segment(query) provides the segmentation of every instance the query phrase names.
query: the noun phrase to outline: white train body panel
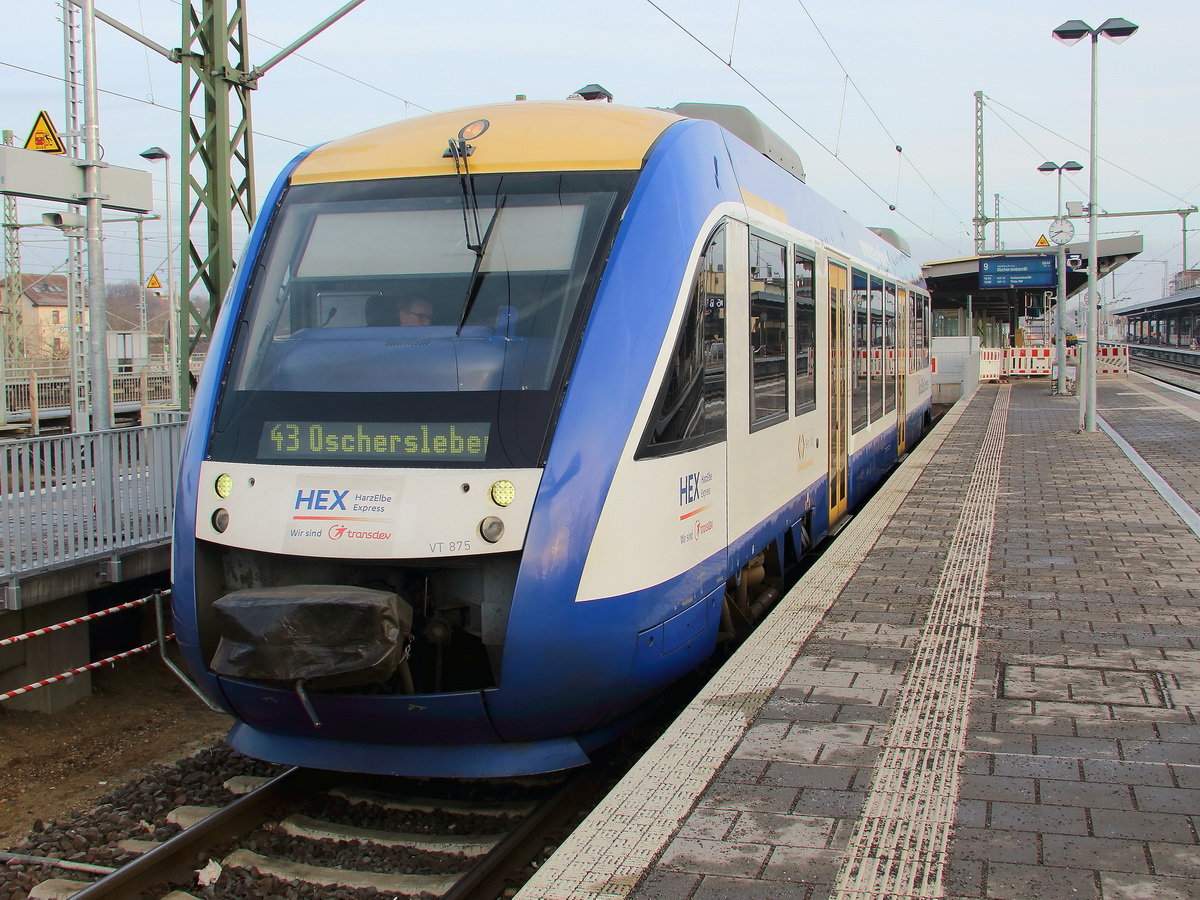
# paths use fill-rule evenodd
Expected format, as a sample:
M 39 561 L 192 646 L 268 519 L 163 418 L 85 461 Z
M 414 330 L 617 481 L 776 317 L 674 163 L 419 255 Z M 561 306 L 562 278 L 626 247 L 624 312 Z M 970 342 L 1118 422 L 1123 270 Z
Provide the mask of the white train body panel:
M 402 470 L 268 465 L 206 461 L 201 465 L 196 518 L 197 537 L 214 543 L 272 553 L 353 559 L 426 558 L 494 553 L 521 548 L 542 470 Z M 503 510 L 489 499 L 489 486 L 502 479 L 514 484 L 515 501 Z M 478 524 L 490 515 L 503 519 L 504 535 L 494 543 L 482 539 Z M 220 499 L 213 486 L 223 473 L 233 480 L 229 498 Z M 212 519 L 219 508 L 228 511 L 228 528 L 218 532 Z

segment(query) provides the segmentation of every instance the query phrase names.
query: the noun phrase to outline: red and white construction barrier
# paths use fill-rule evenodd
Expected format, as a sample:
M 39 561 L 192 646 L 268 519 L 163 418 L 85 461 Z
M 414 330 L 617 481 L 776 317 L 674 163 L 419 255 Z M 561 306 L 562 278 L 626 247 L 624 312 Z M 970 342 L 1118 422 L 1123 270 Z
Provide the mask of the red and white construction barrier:
M 1096 369 L 1097 375 L 1129 375 L 1129 361 L 1128 346 L 1101 345 L 1097 348 Z
M 999 348 L 979 348 L 980 362 L 980 373 L 979 377 L 981 381 L 997 380 L 1001 378 L 1003 374 L 1004 351 Z
M 1129 376 L 1129 352 L 1127 346 L 1102 344 L 1097 348 L 1096 363 L 1096 375 L 1101 376 L 1112 375 Z M 1078 350 L 1075 346 L 1068 349 L 1068 365 L 1078 365 Z
M 9 692 L 0 693 L 0 700 L 6 700 L 38 689 L 100 667 L 147 651 L 157 645 L 159 641 L 154 641 L 144 645 L 57 675 Z M 168 636 L 168 639 L 173 638 L 173 634 Z
M 127 602 L 111 608 L 19 635 L 0 640 L 0 648 L 39 636 L 62 630 L 69 627 L 97 619 L 110 614 L 139 606 L 148 602 L 153 597 L 146 597 L 138 600 Z
M 0 648 L 98 619 L 111 614 L 137 607 L 170 594 L 170 590 L 164 590 L 143 598 L 125 603 L 100 611 L 22 634 L 13 636 L 0 640 Z M 158 641 L 154 641 L 135 648 L 11 691 L 0 693 L 0 700 L 9 699 L 67 679 L 74 676 L 144 652 L 158 645 Z M 174 638 L 172 634 L 167 636 L 167 640 Z
M 1004 366 L 1006 376 L 1034 376 L 1049 375 L 1051 371 L 1051 361 L 1052 349 L 1047 347 L 1024 347 L 1020 348 L 1006 348 Z

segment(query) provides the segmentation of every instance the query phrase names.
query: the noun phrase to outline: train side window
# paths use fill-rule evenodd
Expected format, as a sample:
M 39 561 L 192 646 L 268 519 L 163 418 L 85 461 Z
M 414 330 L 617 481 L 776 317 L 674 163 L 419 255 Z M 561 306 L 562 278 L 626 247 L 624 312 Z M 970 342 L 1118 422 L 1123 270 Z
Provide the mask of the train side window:
M 909 373 L 916 372 L 920 367 L 919 362 L 921 355 L 922 324 L 919 317 L 921 310 L 919 295 L 914 291 L 907 291 L 907 312 L 909 332 Z
M 867 363 L 870 409 L 869 421 L 876 422 L 883 414 L 883 366 L 885 359 L 883 315 L 883 281 L 873 275 L 870 279 L 869 325 L 870 341 Z
M 816 409 L 816 317 L 815 294 L 815 258 L 798 246 L 795 250 L 793 275 L 794 291 L 794 321 L 795 343 L 794 369 L 795 379 L 795 411 L 797 415 Z
M 912 320 L 913 346 L 913 360 L 914 370 L 920 370 L 929 367 L 930 306 L 929 297 L 915 292 L 910 292 L 911 303 L 914 311 Z
M 722 224 L 713 233 L 706 245 L 696 270 L 687 307 L 652 415 L 635 458 L 663 456 L 712 444 L 724 439 L 726 430 L 725 401 L 726 390 L 725 349 L 726 332 L 725 311 L 726 229 Z
M 851 304 L 853 319 L 851 406 L 852 431 L 857 432 L 865 428 L 868 422 L 868 359 L 870 352 L 870 325 L 868 299 L 868 279 L 865 272 L 853 268 L 851 275 Z
M 919 369 L 918 362 L 920 354 L 920 338 L 921 330 L 918 320 L 918 313 L 920 308 L 917 294 L 912 291 L 900 290 L 901 308 L 904 309 L 909 333 L 907 372 L 912 373 Z
M 750 423 L 751 431 L 787 419 L 787 370 L 788 366 L 787 309 L 787 249 L 785 245 L 751 233 L 749 245 L 749 336 L 751 361 L 750 384 Z

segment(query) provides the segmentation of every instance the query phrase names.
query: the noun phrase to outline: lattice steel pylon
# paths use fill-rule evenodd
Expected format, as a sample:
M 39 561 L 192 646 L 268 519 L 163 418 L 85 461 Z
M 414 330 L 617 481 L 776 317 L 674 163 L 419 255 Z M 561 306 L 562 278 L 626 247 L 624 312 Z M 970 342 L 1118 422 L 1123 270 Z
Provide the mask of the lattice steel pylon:
M 976 91 L 974 95 L 975 101 L 975 125 L 974 129 L 975 159 L 974 188 L 975 196 L 974 237 L 974 248 L 977 256 L 985 251 L 986 239 L 985 230 L 988 219 L 986 215 L 984 193 L 984 155 L 983 130 L 984 96 L 983 91 Z
M 19 234 L 16 197 L 6 194 L 3 199 L 4 221 L 4 276 L 3 307 L 0 311 L 3 320 L 0 324 L 0 332 L 3 336 L 3 364 L 8 367 L 24 356 L 24 341 L 22 303 L 23 284 L 21 275 Z M 6 129 L 3 133 L 3 143 L 11 146 L 14 142 L 14 133 Z
M 265 72 L 365 0 L 351 0 L 258 68 L 250 63 L 245 0 L 188 0 L 183 6 L 183 37 L 181 48 L 169 56 L 182 64 L 182 173 L 181 232 L 188 244 L 182 256 L 179 341 L 180 345 L 180 397 L 183 410 L 190 408 L 189 359 L 202 339 L 211 338 L 222 301 L 232 281 L 235 264 L 233 246 L 236 229 L 250 227 L 256 215 L 250 97 Z M 193 288 L 206 295 L 207 309 L 199 309 L 192 300 Z M 192 226 L 204 213 L 206 224 L 203 241 Z
M 91 396 L 87 329 L 90 325 L 90 318 L 85 317 L 87 294 L 84 272 L 86 244 L 83 228 L 64 229 L 68 247 L 66 267 L 68 305 L 68 356 L 70 368 L 71 416 L 72 432 L 86 432 L 90 426 Z M 83 93 L 84 77 L 81 11 L 71 2 L 63 2 L 64 50 L 65 128 L 62 134 L 70 157 L 77 159 L 81 157 L 84 122 L 84 104 Z M 68 210 L 77 216 L 84 212 L 79 205 L 69 205 Z
M 193 0 L 183 4 L 183 38 L 178 58 L 182 65 L 182 181 L 181 234 L 187 237 L 181 263 L 180 329 L 180 397 L 184 410 L 190 407 L 189 361 L 199 342 L 211 336 L 222 300 L 232 280 L 235 262 L 233 250 L 235 227 L 248 229 L 256 214 L 253 165 L 250 92 L 257 87 L 258 74 L 248 59 L 246 0 Z M 199 308 L 193 301 L 193 290 L 206 298 L 207 308 Z

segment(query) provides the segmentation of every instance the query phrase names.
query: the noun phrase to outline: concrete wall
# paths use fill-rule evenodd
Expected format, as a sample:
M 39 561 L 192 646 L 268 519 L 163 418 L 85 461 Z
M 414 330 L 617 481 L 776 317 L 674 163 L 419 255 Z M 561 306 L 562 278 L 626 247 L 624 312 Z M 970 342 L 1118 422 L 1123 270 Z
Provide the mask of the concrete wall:
M 932 381 L 932 398 L 935 403 L 952 403 L 971 391 L 978 384 L 980 367 L 979 356 L 980 339 L 975 336 L 933 337 L 931 351 L 936 363 Z
M 88 629 L 84 624 L 0 648 L 0 693 L 16 689 L 90 662 Z M 87 614 L 88 610 L 87 596 L 78 594 L 24 609 L 0 615 L 0 636 L 7 637 L 28 632 Z M 4 708 L 53 713 L 91 695 L 91 673 L 84 673 L 4 701 Z
M 33 576 L 9 588 L 8 596 L 16 599 L 18 608 L 0 612 L 0 638 L 22 634 L 73 619 L 135 598 L 152 593 L 154 577 L 160 578 L 165 588 L 169 574 L 169 545 L 164 544 Z M 0 648 L 0 693 L 10 691 L 85 665 L 96 660 L 92 650 L 89 624 L 85 623 Z M 1 702 L 4 708 L 54 713 L 92 694 L 91 674 L 83 673 Z M 148 640 L 140 626 L 124 647 L 140 645 Z

